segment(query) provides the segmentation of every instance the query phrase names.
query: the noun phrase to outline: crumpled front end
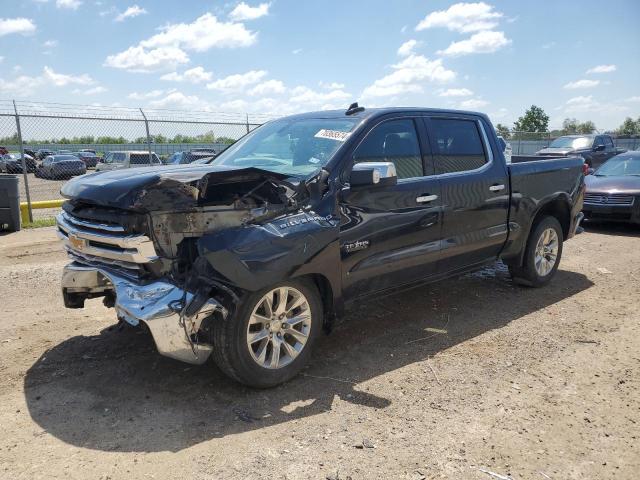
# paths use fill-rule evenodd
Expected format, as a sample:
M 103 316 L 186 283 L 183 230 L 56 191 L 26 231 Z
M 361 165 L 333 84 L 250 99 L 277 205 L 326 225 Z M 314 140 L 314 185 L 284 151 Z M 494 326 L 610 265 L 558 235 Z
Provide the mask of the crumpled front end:
M 64 270 L 62 284 L 65 307 L 82 309 L 87 298 L 104 297 L 105 306 L 115 308 L 118 319 L 135 326 L 144 323 L 151 331 L 159 353 L 185 362 L 197 364 L 203 363 L 211 353 L 210 322 L 225 317 L 238 298 L 236 292 L 242 290 L 228 278 L 217 278 L 210 263 L 198 253 L 198 241 L 219 232 L 243 229 L 270 221 L 298 208 L 295 198 L 299 193 L 295 186 L 274 175 L 253 169 L 216 172 L 186 170 L 168 175 L 161 172 L 138 184 L 134 190 L 123 191 L 110 200 L 108 189 L 116 186 L 98 175 L 86 185 L 77 182 L 71 190 L 76 193 L 63 206 L 63 211 L 57 218 L 58 235 L 72 260 Z
M 89 266 L 74 262 L 64 268 L 62 279 L 62 288 L 65 306 L 76 307 L 87 298 L 102 296 L 115 308 L 118 318 L 134 326 L 144 323 L 150 330 L 159 353 L 166 356 L 192 364 L 203 364 L 212 352 L 211 345 L 199 342 L 198 335 L 204 320 L 217 312 L 226 317 L 226 310 L 218 301 L 212 298 L 204 299 L 173 284 L 166 280 L 160 280 L 140 284 L 109 269 Z

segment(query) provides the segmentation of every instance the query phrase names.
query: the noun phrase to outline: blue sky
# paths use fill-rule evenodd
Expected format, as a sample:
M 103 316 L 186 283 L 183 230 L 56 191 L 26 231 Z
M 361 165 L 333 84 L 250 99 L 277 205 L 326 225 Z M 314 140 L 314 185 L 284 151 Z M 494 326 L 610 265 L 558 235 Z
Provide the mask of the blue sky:
M 464 3 L 419 0 L 317 1 L 281 0 L 240 2 L 144 0 L 0 0 L 0 99 L 26 99 L 52 102 L 136 106 L 172 109 L 253 112 L 280 114 L 326 108 L 343 108 L 356 99 L 366 106 L 420 106 L 462 108 L 487 112 L 495 123 L 511 124 L 532 103 L 543 107 L 551 118 L 551 126 L 558 126 L 566 116 L 595 122 L 599 129 L 616 128 L 626 116 L 640 117 L 640 4 L 639 0 L 530 2 L 526 1 L 503 1 Z

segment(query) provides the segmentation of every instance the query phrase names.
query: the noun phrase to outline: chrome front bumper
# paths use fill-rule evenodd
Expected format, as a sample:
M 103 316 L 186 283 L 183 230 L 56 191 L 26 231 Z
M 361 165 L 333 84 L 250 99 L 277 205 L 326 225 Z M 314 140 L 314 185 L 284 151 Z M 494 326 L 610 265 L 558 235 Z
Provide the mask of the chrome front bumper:
M 209 344 L 194 344 L 193 339 L 187 335 L 195 335 L 198 331 L 203 319 L 218 311 L 226 314 L 224 307 L 217 301 L 210 298 L 190 317 L 181 314 L 194 298 L 193 294 L 182 289 L 171 283 L 161 280 L 146 284 L 138 284 L 131 280 L 109 270 L 92 267 L 72 262 L 63 269 L 62 288 L 66 306 L 70 297 L 83 299 L 111 294 L 115 297 L 115 308 L 119 319 L 136 326 L 141 322 L 145 323 L 151 332 L 158 350 L 160 354 L 192 364 L 203 364 L 211 354 L 212 348 Z M 179 305 L 183 306 L 180 311 L 175 308 Z

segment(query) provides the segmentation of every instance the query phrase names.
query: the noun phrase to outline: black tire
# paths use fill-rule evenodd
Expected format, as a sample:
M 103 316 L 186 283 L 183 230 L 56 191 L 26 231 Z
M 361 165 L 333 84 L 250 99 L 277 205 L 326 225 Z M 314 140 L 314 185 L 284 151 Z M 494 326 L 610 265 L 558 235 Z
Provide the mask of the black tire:
M 523 260 L 523 265 L 519 266 L 509 266 L 510 273 L 514 281 L 519 284 L 531 287 L 541 287 L 547 284 L 555 275 L 560 263 L 563 249 L 563 235 L 562 228 L 559 222 L 555 217 L 550 216 L 546 216 L 539 219 L 532 229 L 526 244 Z M 550 228 L 553 229 L 557 235 L 558 243 L 558 248 L 555 263 L 550 271 L 544 275 L 540 275 L 535 266 L 536 249 L 538 242 L 545 231 Z
M 295 279 L 279 283 L 254 293 L 249 293 L 241 298 L 235 311 L 230 313 L 226 319 L 216 318 L 212 323 L 213 359 L 222 372 L 231 378 L 245 385 L 256 388 L 269 388 L 285 382 L 296 376 L 306 364 L 311 356 L 313 345 L 322 331 L 323 315 L 322 302 L 316 287 L 311 281 Z M 247 331 L 250 318 L 254 309 L 268 292 L 279 287 L 291 287 L 296 289 L 306 297 L 312 318 L 306 343 L 299 354 L 288 365 L 275 369 L 266 368 L 260 365 L 254 360 L 247 344 Z

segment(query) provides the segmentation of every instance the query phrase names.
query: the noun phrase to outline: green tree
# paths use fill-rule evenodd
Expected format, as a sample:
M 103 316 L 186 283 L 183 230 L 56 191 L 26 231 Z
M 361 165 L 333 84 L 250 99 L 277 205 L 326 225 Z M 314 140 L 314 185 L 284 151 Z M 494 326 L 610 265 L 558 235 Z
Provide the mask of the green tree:
M 508 127 L 499 123 L 495 126 L 495 129 L 498 135 L 500 135 L 505 139 L 509 139 L 510 137 L 510 131 Z
M 525 113 L 524 116 L 520 117 L 514 124 L 514 130 L 528 132 L 536 132 L 540 133 L 548 131 L 549 117 L 544 111 L 543 109 L 533 104 Z
M 574 118 L 566 118 L 563 122 L 561 131 L 563 136 L 564 135 L 573 134 L 577 133 L 578 129 L 578 120 Z
M 636 123 L 631 117 L 627 117 L 624 121 L 622 125 L 615 132 L 621 135 L 634 135 L 640 133 L 640 117 Z
M 586 122 L 579 123 L 577 127 L 577 133 L 582 134 L 589 134 L 593 133 L 596 129 L 594 122 L 590 121 L 584 121 Z

